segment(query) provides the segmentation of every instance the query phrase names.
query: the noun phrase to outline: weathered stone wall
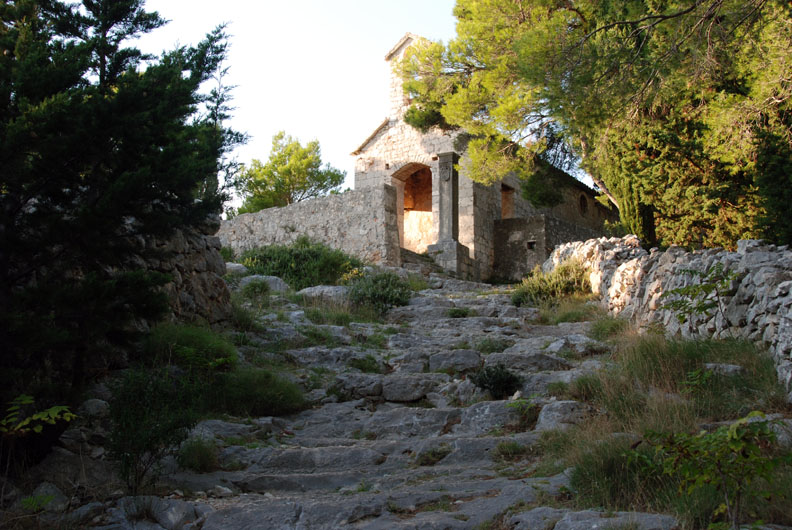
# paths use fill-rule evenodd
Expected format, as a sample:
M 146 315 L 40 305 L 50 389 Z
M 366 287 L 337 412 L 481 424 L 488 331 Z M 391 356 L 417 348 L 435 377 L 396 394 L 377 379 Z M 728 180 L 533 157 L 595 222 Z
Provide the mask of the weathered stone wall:
M 232 248 L 236 254 L 252 248 L 274 244 L 289 244 L 304 234 L 331 247 L 341 249 L 362 259 L 381 264 L 400 265 L 396 207 L 396 191 L 392 186 L 380 185 L 314 199 L 280 208 L 272 208 L 249 214 L 244 214 L 223 222 L 217 235 L 223 245 Z
M 135 267 L 168 274 L 172 280 L 162 288 L 168 297 L 172 313 L 178 319 L 190 320 L 201 319 L 214 323 L 227 319 L 231 313 L 230 297 L 227 285 L 222 277 L 226 272 L 225 263 L 219 251 L 221 246 L 219 238 L 212 235 L 216 232 L 219 226 L 218 221 L 209 222 L 199 229 L 177 229 L 171 238 L 163 239 L 152 239 L 141 241 L 148 252 L 152 251 L 156 258 L 137 258 Z
M 579 259 L 589 272 L 593 292 L 601 295 L 602 304 L 612 313 L 622 315 L 642 326 L 661 324 L 668 334 L 689 337 L 742 338 L 766 345 L 774 356 L 780 380 L 792 391 L 792 250 L 753 240 L 739 241 L 736 252 L 714 249 L 692 252 L 674 246 L 663 252 L 642 250 L 635 235 L 623 238 L 599 239 L 564 244 L 557 247 L 542 268 L 548 272 L 557 264 L 570 259 Z M 723 311 L 714 310 L 708 315 L 696 315 L 680 325 L 673 312 L 661 307 L 671 298 L 664 298 L 663 294 L 699 280 L 684 270 L 707 271 L 718 264 L 737 275 L 730 288 L 722 297 Z

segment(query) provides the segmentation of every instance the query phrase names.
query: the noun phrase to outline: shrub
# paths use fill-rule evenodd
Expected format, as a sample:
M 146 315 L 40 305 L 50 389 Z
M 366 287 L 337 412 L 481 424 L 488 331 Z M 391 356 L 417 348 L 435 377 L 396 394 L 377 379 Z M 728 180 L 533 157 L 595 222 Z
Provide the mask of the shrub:
M 166 323 L 154 328 L 146 341 L 144 350 L 148 361 L 155 365 L 163 363 L 177 365 L 200 377 L 208 377 L 217 372 L 232 369 L 236 366 L 238 359 L 236 349 L 227 339 L 207 328 L 189 325 Z
M 187 437 L 189 430 L 196 424 L 197 416 L 194 406 L 197 396 L 197 388 L 187 380 L 170 377 L 165 370 L 153 371 L 130 369 L 111 386 L 110 417 L 112 426 L 108 444 L 110 454 L 118 463 L 120 476 L 124 480 L 132 495 L 136 495 L 141 487 L 154 482 L 159 474 L 159 464 L 165 456 L 175 453 L 178 447 Z
M 522 382 L 522 378 L 518 375 L 505 368 L 501 363 L 497 365 L 486 367 L 471 375 L 470 380 L 479 388 L 489 391 L 494 399 L 504 399 L 513 394 L 520 389 Z
M 277 416 L 299 411 L 304 409 L 306 405 L 303 394 L 298 385 L 269 371 L 261 369 L 244 369 L 219 375 L 209 389 L 209 407 L 212 411 L 240 416 Z
M 512 294 L 512 303 L 517 306 L 528 304 L 535 304 L 558 299 L 564 296 L 578 293 L 585 294 L 590 292 L 590 286 L 586 272 L 582 265 L 576 261 L 568 261 L 559 265 L 551 272 L 546 274 L 537 266 L 529 277 L 524 279 Z
M 451 448 L 446 444 L 433 448 L 418 455 L 415 463 L 420 466 L 432 466 L 438 463 L 452 452 Z
M 349 295 L 352 302 L 357 305 L 373 307 L 379 313 L 384 315 L 392 306 L 403 306 L 408 304 L 412 293 L 408 284 L 393 272 L 380 272 L 379 273 L 369 274 L 354 280 L 350 285 Z
M 192 438 L 185 441 L 179 450 L 177 460 L 180 467 L 200 473 L 205 473 L 214 471 L 220 468 L 218 457 L 218 449 L 213 441 L 202 438 Z
M 291 246 L 273 245 L 245 251 L 241 257 L 241 261 L 252 274 L 274 275 L 280 277 L 295 290 L 317 285 L 335 285 L 343 275 L 364 265 L 360 260 L 339 250 L 332 249 L 323 244 L 312 241 L 306 236 L 300 236 Z

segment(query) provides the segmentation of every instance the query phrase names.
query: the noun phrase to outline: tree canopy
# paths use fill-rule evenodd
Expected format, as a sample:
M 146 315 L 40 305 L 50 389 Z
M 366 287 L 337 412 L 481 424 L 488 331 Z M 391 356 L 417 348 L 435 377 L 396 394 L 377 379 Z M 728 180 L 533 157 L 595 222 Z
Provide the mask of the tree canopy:
M 224 196 L 217 189 L 218 174 L 225 170 L 223 155 L 242 137 L 221 125 L 228 93 L 218 89 L 207 95 L 199 89 L 219 73 L 227 50 L 222 28 L 213 31 L 198 46 L 178 48 L 155 59 L 128 45 L 130 39 L 164 25 L 158 14 L 145 11 L 142 0 L 83 0 L 79 5 L 50 0 L 11 0 L 0 5 L 0 262 L 0 371 L 5 392 L 13 391 L 22 380 L 30 384 L 65 383 L 76 392 L 86 377 L 85 366 L 88 357 L 107 358 L 114 345 L 133 337 L 131 321 L 163 312 L 163 299 L 154 289 L 167 279 L 140 269 L 135 260 L 146 252 L 144 239 L 169 235 L 175 228 L 201 225 L 210 214 L 218 213 Z
M 245 201 L 236 213 L 252 213 L 266 208 L 284 206 L 328 194 L 339 189 L 345 179 L 345 173 L 327 164 L 322 167 L 320 144 L 315 140 L 310 142 L 303 147 L 298 140 L 281 131 L 273 137 L 270 155 L 266 165 L 255 159 L 240 172 L 238 187 Z
M 781 202 L 788 204 L 792 138 L 789 103 L 792 90 L 792 7 L 779 0 L 632 0 L 624 2 L 544 0 L 458 0 L 454 13 L 458 19 L 457 37 L 446 46 L 430 42 L 414 48 L 401 65 L 406 89 L 414 100 L 406 119 L 420 127 L 438 126 L 462 128 L 473 136 L 468 145 L 471 177 L 486 183 L 512 170 L 527 177 L 540 160 L 564 169 L 579 167 L 589 173 L 600 190 L 619 208 L 624 225 L 650 243 L 732 247 L 738 238 L 764 236 L 787 243 L 792 236 Z

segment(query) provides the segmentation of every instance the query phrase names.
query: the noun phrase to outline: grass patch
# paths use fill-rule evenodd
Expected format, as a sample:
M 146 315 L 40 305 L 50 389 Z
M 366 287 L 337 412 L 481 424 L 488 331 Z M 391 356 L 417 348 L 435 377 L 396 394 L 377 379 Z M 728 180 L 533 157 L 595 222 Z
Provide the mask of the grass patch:
M 256 314 L 251 310 L 243 305 L 236 295 L 232 295 L 231 300 L 231 323 L 234 329 L 246 332 L 264 332 L 264 327 L 259 321 Z
M 241 263 L 246 266 L 251 274 L 271 275 L 280 277 L 296 291 L 315 285 L 334 285 L 345 274 L 356 268 L 362 267 L 363 263 L 358 259 L 339 250 L 332 249 L 323 244 L 311 240 L 306 236 L 300 236 L 289 246 L 273 245 L 245 251 L 241 257 Z
M 412 291 L 416 292 L 424 290 L 429 289 L 429 284 L 425 278 L 421 274 L 409 273 L 406 279 L 407 284 Z
M 465 318 L 477 315 L 476 314 L 475 311 L 470 308 L 464 307 L 455 307 L 447 309 L 446 315 L 451 318 Z
M 498 460 L 504 462 L 516 462 L 530 455 L 532 451 L 530 447 L 518 443 L 513 441 L 505 441 L 497 444 L 493 453 L 493 457 Z
M 606 315 L 596 320 L 592 323 L 589 335 L 596 340 L 602 341 L 624 333 L 629 327 L 629 323 L 627 320 L 617 317 Z
M 382 373 L 383 370 L 381 365 L 373 355 L 369 354 L 362 358 L 351 359 L 347 364 L 350 368 L 354 368 L 365 373 Z
M 312 323 L 320 325 L 327 325 L 348 326 L 352 322 L 380 323 L 382 319 L 378 311 L 369 305 L 363 304 L 339 303 L 318 299 L 314 299 L 309 302 L 301 301 L 304 308 L 305 315 Z
M 592 320 L 602 313 L 601 309 L 590 303 L 591 295 L 578 293 L 564 297 L 564 298 L 551 301 L 544 301 L 539 304 L 539 313 L 538 322 L 543 324 L 556 325 L 562 322 L 582 322 Z
M 216 412 L 225 413 L 237 416 L 250 416 L 254 417 L 283 415 L 303 410 L 306 406 L 304 396 L 298 385 L 267 370 L 252 368 L 223 374 L 218 377 L 208 390 L 209 410 Z
M 506 339 L 495 338 L 487 337 L 476 342 L 475 347 L 480 353 L 487 354 L 501 352 L 513 345 L 513 341 Z
M 554 300 L 573 294 L 590 294 L 590 284 L 585 269 L 578 261 L 568 261 L 558 265 L 552 272 L 545 274 L 538 265 L 527 278 L 523 279 L 522 283 L 513 291 L 511 299 L 513 304 L 517 306 L 528 305 L 535 305 Z
M 144 354 L 148 364 L 159 366 L 172 364 L 182 367 L 192 374 L 202 378 L 210 377 L 214 373 L 232 369 L 236 366 L 238 361 L 236 349 L 226 338 L 208 328 L 190 325 L 167 323 L 163 323 L 154 328 L 147 338 L 144 345 Z
M 180 467 L 194 471 L 198 473 L 206 473 L 214 471 L 220 468 L 218 457 L 218 449 L 213 441 L 202 438 L 190 438 L 183 443 L 177 455 L 177 460 Z
M 254 307 L 260 310 L 268 306 L 269 305 L 270 291 L 269 283 L 264 280 L 252 280 L 244 285 L 240 292 L 241 297 L 248 302 Z
M 452 450 L 449 446 L 444 444 L 426 451 L 418 455 L 415 462 L 419 466 L 432 466 L 438 463 L 452 452 Z

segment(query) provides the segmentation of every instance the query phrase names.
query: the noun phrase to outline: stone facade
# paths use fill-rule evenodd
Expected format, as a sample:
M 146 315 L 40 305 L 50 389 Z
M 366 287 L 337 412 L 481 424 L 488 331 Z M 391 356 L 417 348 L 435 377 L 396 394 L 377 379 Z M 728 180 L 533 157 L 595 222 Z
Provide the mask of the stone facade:
M 613 213 L 595 201 L 595 194 L 591 189 L 569 177 L 563 183 L 564 202 L 556 207 L 538 209 L 521 197 L 521 181 L 512 174 L 494 185 L 487 186 L 472 182 L 461 169 L 449 191 L 452 204 L 443 215 L 443 183 L 447 182 L 441 174 L 442 155 L 452 156 L 456 166 L 464 168 L 467 160 L 454 147 L 458 133 L 445 133 L 435 128 L 423 134 L 403 121 L 409 102 L 403 92 L 401 79 L 395 72 L 390 79 L 390 113 L 366 140 L 351 154 L 355 157 L 355 189 L 361 189 L 389 184 L 395 188 L 398 233 L 400 245 L 415 252 L 428 251 L 439 262 L 460 276 L 478 280 L 497 276 L 519 280 L 521 271 L 530 270 L 528 266 L 504 267 L 504 259 L 511 259 L 518 254 L 534 264 L 545 259 L 556 243 L 602 234 L 603 220 L 612 218 Z M 528 241 L 519 242 L 524 247 L 520 253 L 501 256 L 496 248 L 496 231 L 501 234 L 507 225 L 496 228 L 497 220 L 514 218 L 530 219 L 540 215 L 548 233 L 546 252 L 539 259 L 532 257 L 537 252 L 528 253 Z M 412 43 L 421 38 L 408 33 L 384 58 L 392 65 L 398 63 Z M 441 227 L 446 217 L 454 227 L 453 234 L 441 234 Z M 585 227 L 589 230 L 553 232 L 559 228 L 574 225 Z M 519 231 L 506 236 L 515 245 Z M 458 244 L 453 245 L 445 241 L 450 238 Z M 449 256 L 441 256 L 446 251 L 451 252 Z
M 400 249 L 398 239 L 396 208 L 396 192 L 393 187 L 380 185 L 328 196 L 279 208 L 272 208 L 253 213 L 240 215 L 223 223 L 217 235 L 223 246 L 230 247 L 237 254 L 252 248 L 274 244 L 290 244 L 303 234 L 334 248 L 338 248 L 371 262 L 396 266 L 400 264 Z
M 643 250 L 635 236 L 620 238 L 605 238 L 569 243 L 557 247 L 543 266 L 544 271 L 552 270 L 557 264 L 570 259 L 580 260 L 589 272 L 593 292 L 600 295 L 603 306 L 613 313 L 630 319 L 641 326 L 660 325 L 670 334 L 692 337 L 741 338 L 766 345 L 773 354 L 780 380 L 792 391 L 792 251 L 785 246 L 779 247 L 754 240 L 739 240 L 736 253 L 719 249 L 688 252 L 679 247 L 672 247 L 664 252 Z M 736 278 L 721 299 L 723 310 L 714 309 L 707 315 L 694 315 L 686 323 L 679 323 L 674 312 L 661 307 L 670 299 L 662 297 L 665 293 L 697 281 L 696 277 L 683 271 L 690 270 L 704 272 L 719 264 L 727 271 L 736 273 Z

